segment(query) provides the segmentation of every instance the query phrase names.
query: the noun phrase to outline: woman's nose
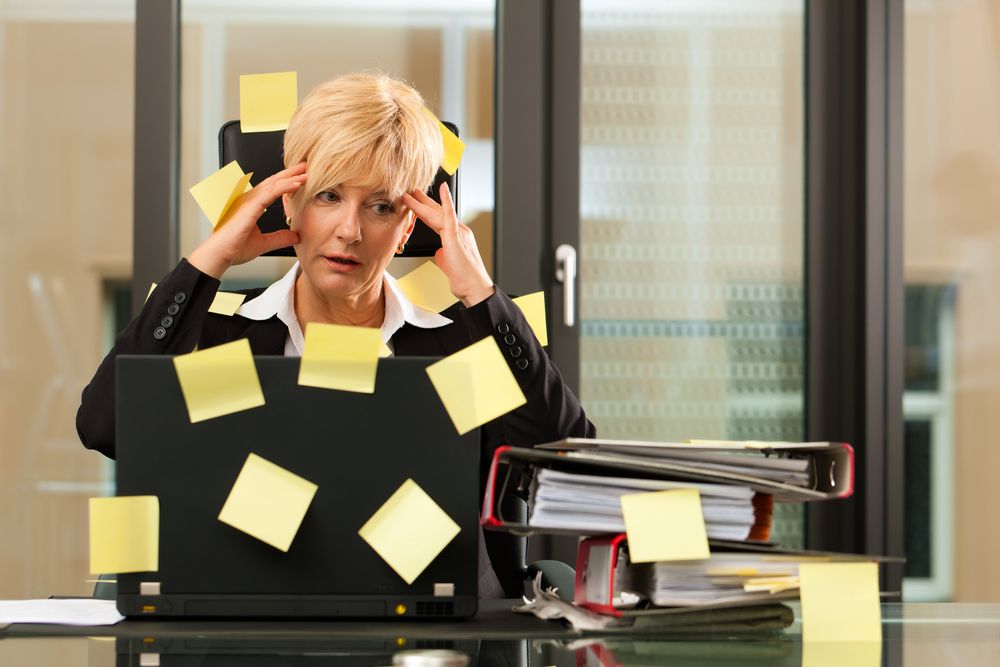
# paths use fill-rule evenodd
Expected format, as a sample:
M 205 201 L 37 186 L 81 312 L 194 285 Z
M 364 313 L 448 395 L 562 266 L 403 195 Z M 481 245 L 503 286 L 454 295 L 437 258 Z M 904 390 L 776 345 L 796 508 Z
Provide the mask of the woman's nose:
M 361 234 L 360 211 L 352 207 L 346 209 L 343 216 L 338 220 L 335 232 L 338 240 L 348 244 L 359 242 L 362 238 Z

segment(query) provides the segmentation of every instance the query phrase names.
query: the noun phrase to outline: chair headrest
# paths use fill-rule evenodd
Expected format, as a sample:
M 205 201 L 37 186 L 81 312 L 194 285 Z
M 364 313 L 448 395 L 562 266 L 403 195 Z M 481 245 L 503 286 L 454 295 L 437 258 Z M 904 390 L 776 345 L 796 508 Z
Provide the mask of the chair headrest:
M 261 181 L 283 169 L 283 131 L 267 132 L 241 133 L 239 120 L 227 121 L 219 130 L 219 145 L 220 167 L 236 160 L 244 172 L 254 172 L 250 183 L 255 186 Z M 441 245 L 439 236 L 419 218 L 401 256 L 406 257 L 431 257 Z M 257 224 L 263 234 L 286 228 L 284 211 L 280 199 L 264 212 Z M 452 176 L 440 168 L 428 193 L 434 200 L 440 203 L 439 190 L 441 183 L 447 182 L 457 210 L 459 198 L 458 181 L 458 170 Z M 295 256 L 291 246 L 267 253 L 271 256 Z M 457 136 L 459 132 L 457 126 L 449 122 L 441 121 Z

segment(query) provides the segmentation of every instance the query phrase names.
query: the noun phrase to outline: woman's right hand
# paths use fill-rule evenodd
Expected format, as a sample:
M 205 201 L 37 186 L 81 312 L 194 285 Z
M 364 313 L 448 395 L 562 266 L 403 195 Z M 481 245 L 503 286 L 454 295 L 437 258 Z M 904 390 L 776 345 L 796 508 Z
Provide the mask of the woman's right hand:
M 247 262 L 266 252 L 298 243 L 298 234 L 290 229 L 262 234 L 257 226 L 257 221 L 266 209 L 285 194 L 294 194 L 306 180 L 306 163 L 302 162 L 274 174 L 238 197 L 210 236 L 189 255 L 188 262 L 202 272 L 219 279 L 232 266 Z

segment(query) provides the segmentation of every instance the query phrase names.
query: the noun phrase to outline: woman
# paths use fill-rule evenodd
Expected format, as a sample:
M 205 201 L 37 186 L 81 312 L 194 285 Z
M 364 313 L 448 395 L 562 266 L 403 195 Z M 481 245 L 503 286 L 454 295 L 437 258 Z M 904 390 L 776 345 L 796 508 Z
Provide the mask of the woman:
M 246 337 L 256 355 L 301 355 L 306 322 L 319 322 L 381 328 L 382 337 L 396 356 L 446 356 L 486 337 L 494 335 L 527 399 L 527 404 L 484 426 L 485 463 L 499 444 L 532 445 L 571 436 L 592 437 L 595 430 L 533 334 L 519 308 L 490 280 L 470 229 L 458 221 L 447 186 L 441 186 L 442 206 L 425 195 L 442 160 L 442 142 L 436 119 L 426 111 L 420 94 L 404 83 L 382 75 L 355 74 L 322 84 L 309 93 L 291 120 L 284 139 L 285 168 L 239 197 L 211 236 L 162 279 L 141 310 L 120 335 L 83 393 L 76 424 L 83 445 L 114 459 L 114 358 L 119 354 L 180 354 Z M 417 215 L 441 236 L 442 247 L 433 258 L 460 302 L 438 315 L 410 304 L 385 269 L 395 253 L 402 251 L 415 223 Z M 265 289 L 252 289 L 234 317 L 208 313 L 225 271 L 271 250 L 293 244 L 298 260 L 283 278 Z M 290 229 L 262 235 L 255 222 L 280 196 Z M 500 594 L 490 568 L 481 564 L 481 592 L 491 596 Z

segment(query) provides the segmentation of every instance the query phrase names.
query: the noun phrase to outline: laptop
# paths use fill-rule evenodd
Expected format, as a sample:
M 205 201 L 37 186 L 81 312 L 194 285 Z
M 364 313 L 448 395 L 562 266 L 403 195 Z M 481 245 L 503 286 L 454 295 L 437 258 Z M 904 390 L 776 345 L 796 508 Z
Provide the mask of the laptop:
M 254 357 L 266 405 L 191 424 L 170 356 L 120 356 L 117 361 L 117 496 L 154 495 L 160 500 L 159 572 L 119 574 L 117 606 L 124 616 L 427 618 L 450 618 L 474 616 L 477 606 L 479 432 L 459 436 L 424 371 L 434 358 L 381 358 L 374 395 L 298 386 L 299 358 Z M 358 535 L 359 529 L 408 478 L 414 480 L 461 528 L 458 534 L 410 586 Z M 250 452 L 319 485 L 287 553 L 221 522 L 217 517 Z

